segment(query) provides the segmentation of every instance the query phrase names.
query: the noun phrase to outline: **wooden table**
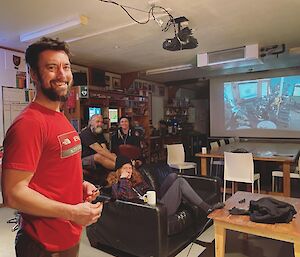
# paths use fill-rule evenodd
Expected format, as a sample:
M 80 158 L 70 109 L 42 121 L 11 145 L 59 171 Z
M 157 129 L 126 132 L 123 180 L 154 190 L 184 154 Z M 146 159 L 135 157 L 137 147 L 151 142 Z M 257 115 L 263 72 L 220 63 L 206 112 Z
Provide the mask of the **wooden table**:
M 249 216 L 237 215 L 230 215 L 228 210 L 234 207 L 245 209 L 249 208 L 250 200 L 256 200 L 268 195 L 258 194 L 254 194 L 247 192 L 241 192 L 237 192 L 225 202 L 225 208 L 214 211 L 208 217 L 214 219 L 215 233 L 215 257 L 224 257 L 225 252 L 226 232 L 227 229 L 240 232 L 256 235 L 273 239 L 289 242 L 294 244 L 294 249 L 295 257 L 300 257 L 300 199 L 285 197 L 274 196 L 276 199 L 287 202 L 293 205 L 298 213 L 296 214 L 294 219 L 288 224 L 284 223 L 279 224 L 266 224 L 251 222 Z M 246 199 L 245 203 L 239 203 L 237 202 L 242 199 Z
M 200 157 L 201 167 L 201 175 L 207 175 L 207 158 L 224 158 L 224 152 L 230 152 L 238 148 L 244 148 L 249 152 L 253 153 L 253 159 L 257 161 L 265 161 L 278 162 L 282 164 L 283 168 L 283 196 L 290 196 L 290 174 L 291 164 L 295 163 L 297 157 L 300 149 L 300 144 L 286 143 L 271 143 L 253 142 L 247 141 L 249 142 L 242 142 L 230 144 L 221 147 L 216 150 L 211 151 L 205 154 L 197 153 L 196 156 Z

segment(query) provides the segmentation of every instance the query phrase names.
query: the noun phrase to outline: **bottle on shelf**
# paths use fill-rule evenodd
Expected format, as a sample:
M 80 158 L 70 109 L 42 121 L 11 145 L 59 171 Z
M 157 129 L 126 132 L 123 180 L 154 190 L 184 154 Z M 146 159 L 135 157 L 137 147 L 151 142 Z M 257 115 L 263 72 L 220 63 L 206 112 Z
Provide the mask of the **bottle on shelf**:
M 173 128 L 171 120 L 167 120 L 167 122 L 168 134 L 172 134 L 173 130 Z

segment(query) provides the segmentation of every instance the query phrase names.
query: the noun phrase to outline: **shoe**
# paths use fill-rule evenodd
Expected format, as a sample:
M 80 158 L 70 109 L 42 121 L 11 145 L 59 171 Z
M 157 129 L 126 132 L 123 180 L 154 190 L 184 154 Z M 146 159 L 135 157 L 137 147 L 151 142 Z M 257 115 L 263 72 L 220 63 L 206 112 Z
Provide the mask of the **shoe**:
M 212 213 L 212 212 L 217 209 L 221 209 L 226 205 L 222 202 L 219 202 L 215 204 L 208 210 L 208 214 Z

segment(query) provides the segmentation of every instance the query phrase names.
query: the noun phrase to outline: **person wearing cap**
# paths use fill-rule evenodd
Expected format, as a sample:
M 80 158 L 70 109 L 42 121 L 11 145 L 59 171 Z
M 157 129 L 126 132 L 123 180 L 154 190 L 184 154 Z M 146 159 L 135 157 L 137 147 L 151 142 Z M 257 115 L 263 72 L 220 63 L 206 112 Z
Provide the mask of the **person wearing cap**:
M 121 116 L 119 120 L 119 126 L 120 126 L 116 132 L 112 135 L 111 142 L 111 150 L 112 152 L 117 154 L 118 156 L 120 153 L 120 146 L 128 145 L 135 146 L 136 148 L 140 150 L 139 153 L 141 155 L 141 144 L 140 137 L 136 135 L 134 131 L 130 127 L 130 118 L 125 116 Z M 141 156 L 135 156 L 134 160 L 135 159 L 139 159 L 142 157 Z
M 149 190 L 153 190 L 146 182 L 138 171 L 134 167 L 130 159 L 121 156 L 117 159 L 116 166 L 116 172 L 111 172 L 108 176 L 107 180 L 109 185 L 112 187 L 112 197 L 116 199 L 135 201 L 138 200 L 142 200 L 145 193 Z M 224 204 L 220 202 L 212 206 L 208 204 L 197 194 L 186 180 L 175 173 L 170 173 L 163 182 L 158 193 L 156 192 L 158 196 L 158 202 L 163 203 L 166 207 L 168 216 L 173 215 L 177 210 L 183 200 L 185 200 L 201 208 L 208 214 L 216 209 L 223 208 Z

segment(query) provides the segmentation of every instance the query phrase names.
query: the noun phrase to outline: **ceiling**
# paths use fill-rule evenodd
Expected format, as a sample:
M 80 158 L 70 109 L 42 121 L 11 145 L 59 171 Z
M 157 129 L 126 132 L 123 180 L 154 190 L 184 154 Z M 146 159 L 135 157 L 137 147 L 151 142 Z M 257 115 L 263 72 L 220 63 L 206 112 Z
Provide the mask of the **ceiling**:
M 162 44 L 165 39 L 174 37 L 174 32 L 171 27 L 167 32 L 163 32 L 157 23 L 151 19 L 148 24 L 141 25 L 134 22 L 119 6 L 97 0 L 60 0 L 44 1 L 28 0 L 24 1 L 14 0 L 1 0 L 0 17 L 0 46 L 7 47 L 24 51 L 29 43 L 20 43 L 20 35 L 66 21 L 75 16 L 85 15 L 88 19 L 88 24 L 60 33 L 50 34 L 54 37 L 58 37 L 63 40 L 68 40 L 73 54 L 72 62 L 117 73 L 140 72 L 140 77 L 159 82 L 182 81 L 186 83 L 200 84 L 209 77 L 227 74 L 293 67 L 300 66 L 300 49 L 292 54 L 288 52 L 300 46 L 300 36 L 299 32 L 300 24 L 300 0 L 254 0 L 250 1 L 232 0 L 228 1 L 220 0 L 150 0 L 156 4 L 166 8 L 174 18 L 184 16 L 189 19 L 189 27 L 195 30 L 193 36 L 199 41 L 198 48 L 171 52 L 163 49 Z M 284 54 L 268 56 L 263 58 L 263 64 L 250 65 L 243 67 L 228 68 L 220 65 L 216 68 L 197 68 L 196 59 L 197 54 L 245 46 L 251 44 L 258 44 L 261 48 L 278 44 L 285 44 L 286 50 Z M 146 77 L 144 71 L 154 69 L 181 65 L 192 64 L 194 68 L 184 71 L 165 73 Z M 151 7 L 148 0 L 116 0 L 117 3 L 146 11 Z M 148 13 L 126 8 L 136 20 L 145 21 Z M 168 20 L 163 11 L 156 9 L 156 13 L 164 23 Z

